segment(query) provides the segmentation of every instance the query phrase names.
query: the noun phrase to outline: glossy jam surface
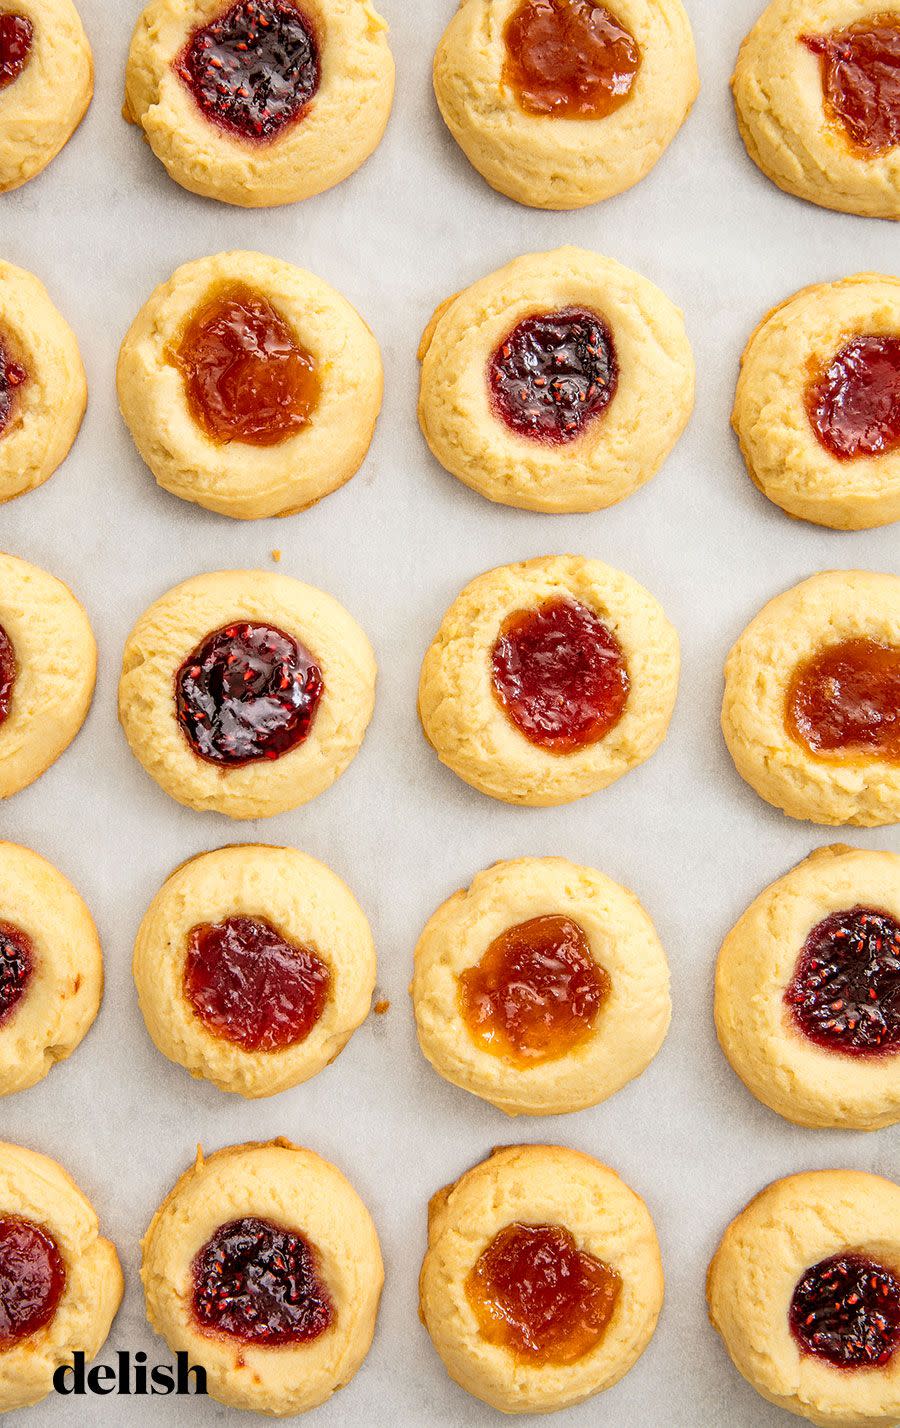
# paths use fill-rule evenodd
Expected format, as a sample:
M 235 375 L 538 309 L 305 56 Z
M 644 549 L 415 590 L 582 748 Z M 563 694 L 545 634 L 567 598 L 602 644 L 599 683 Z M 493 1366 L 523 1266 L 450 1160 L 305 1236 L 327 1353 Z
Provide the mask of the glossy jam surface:
M 302 117 L 320 84 L 320 54 L 313 27 L 300 7 L 289 0 L 239 0 L 233 6 L 194 33 L 174 64 L 176 71 L 208 120 L 235 136 L 250 141 L 269 141 Z
M 33 27 L 29 17 L 4 10 L 0 15 L 0 91 L 8 86 L 22 73 L 29 59 L 33 37 Z
M 238 622 L 213 633 L 185 660 L 176 677 L 176 704 L 178 721 L 194 752 L 209 763 L 232 767 L 278 758 L 301 744 L 310 734 L 325 684 L 312 655 L 294 638 L 271 626 Z
M 900 15 L 887 11 L 829 35 L 803 36 L 803 43 L 815 54 L 821 57 L 825 110 L 828 117 L 842 128 L 853 147 L 866 157 L 885 154 L 900 143 Z
M 223 1224 L 197 1254 L 193 1262 L 193 1311 L 201 1331 L 236 1339 L 252 1345 L 273 1347 L 311 1342 L 321 1336 L 335 1320 L 335 1307 L 320 1273 L 316 1249 L 302 1235 L 261 1219 L 245 1218 Z
M 900 763 L 900 648 L 867 639 L 854 639 L 826 647 L 797 668 L 789 686 L 786 711 L 788 727 L 795 739 L 819 756 L 852 760 L 869 757 Z
M 25 381 L 27 374 L 24 368 L 11 357 L 0 340 L 0 436 L 4 432 L 11 418 L 18 393 Z
M 14 648 L 4 628 L 0 625 L 0 726 L 8 717 L 17 671 L 17 664 Z
M 7 1350 L 48 1325 L 54 1317 L 65 1287 L 66 1271 L 63 1259 L 55 1242 L 49 1232 L 28 1220 L 9 1216 L 0 1218 L 0 1350 Z
M 464 971 L 459 980 L 459 1001 L 464 1020 L 475 1043 L 497 1055 L 521 1065 L 538 1064 L 564 1056 L 581 1044 L 590 1034 L 603 1003 L 610 993 L 609 975 L 594 961 L 583 929 L 571 919 L 550 914 L 513 926 L 492 942 L 478 965 Z
M 25 993 L 34 971 L 34 955 L 31 940 L 22 930 L 10 924 L 0 922 L 0 1028 L 10 1018 Z
M 509 1350 L 517 1358 L 533 1365 L 562 1365 L 574 1363 L 599 1344 L 615 1310 L 621 1288 L 620 1275 L 607 1264 L 577 1249 L 573 1235 L 561 1225 L 512 1223 L 499 1232 L 478 1259 L 466 1279 L 466 1292 L 484 1338 Z
M 584 309 L 566 309 L 527 318 L 516 326 L 493 355 L 487 372 L 492 410 L 514 433 L 548 445 L 560 445 L 575 440 L 610 405 L 618 384 L 618 364 L 612 335 L 602 319 Z
M 298 343 L 284 319 L 265 297 L 243 284 L 229 284 L 196 309 L 170 356 L 182 374 L 190 413 L 203 432 L 215 443 L 240 442 L 257 446 L 273 446 L 306 427 L 318 402 L 322 384 L 312 355 Z
M 791 982 L 784 993 L 794 1024 L 814 1043 L 833 1051 L 856 1056 L 875 1056 L 900 1052 L 900 924 L 886 912 L 859 906 L 829 915 L 812 929 L 800 954 Z
M 506 51 L 503 79 L 512 87 L 520 108 L 531 115 L 586 119 L 602 119 L 627 102 L 641 63 L 641 52 L 635 39 L 609 9 L 590 0 L 523 0 L 508 21 L 504 32 Z
M 789 1310 L 790 1328 L 803 1353 L 817 1357 L 840 1369 L 882 1368 L 888 1364 L 900 1344 L 900 1280 L 886 1266 L 861 1255 L 849 1253 L 823 1260 L 808 1270 L 795 1287 Z
M 806 390 L 806 408 L 812 428 L 821 444 L 839 460 L 878 456 L 900 449 L 900 336 L 860 336 L 842 346 L 826 369 L 814 375 Z
M 560 755 L 576 751 L 599 741 L 617 724 L 625 709 L 629 690 L 629 678 L 623 653 L 613 633 L 594 612 L 581 603 L 567 598 L 553 598 L 533 609 L 514 612 L 504 623 L 492 652 L 493 692 L 510 720 L 533 744 Z

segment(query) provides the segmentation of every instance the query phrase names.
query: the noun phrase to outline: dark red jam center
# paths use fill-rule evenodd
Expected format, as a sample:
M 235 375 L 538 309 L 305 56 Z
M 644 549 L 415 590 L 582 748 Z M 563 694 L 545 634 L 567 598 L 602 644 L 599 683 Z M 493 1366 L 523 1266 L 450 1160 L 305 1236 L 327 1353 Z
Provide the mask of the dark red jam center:
M 806 409 L 813 429 L 821 444 L 839 460 L 879 456 L 900 448 L 900 336 L 862 336 L 847 342 L 823 371 L 815 373 L 806 390 Z
M 830 1050 L 856 1056 L 874 1056 L 900 1051 L 900 923 L 887 913 L 862 907 L 832 914 L 811 929 L 784 997 L 796 1026 L 813 1042 Z
M 66 1279 L 65 1264 L 54 1240 L 46 1230 L 27 1220 L 9 1216 L 0 1218 L 0 1350 L 7 1350 L 49 1324 L 54 1317 L 65 1287 Z
M 606 7 L 591 0 L 523 0 L 507 23 L 505 31 L 506 55 L 503 78 L 513 89 L 520 107 L 532 115 L 588 119 L 604 118 L 628 100 L 641 62 L 641 52 L 633 36 Z
M 618 381 L 618 364 L 612 335 L 605 322 L 594 313 L 580 309 L 568 309 L 534 316 L 521 321 L 492 355 L 488 375 L 491 402 L 494 412 L 516 433 L 550 445 L 565 444 L 577 438 L 591 422 L 603 413 L 615 395 Z
M 17 671 L 17 664 L 14 648 L 4 628 L 0 625 L 0 725 L 8 718 Z
M 10 420 L 18 393 L 26 379 L 27 374 L 24 368 L 12 359 L 0 340 L 0 435 L 4 431 Z
M 268 625 L 236 623 L 211 634 L 186 660 L 176 675 L 177 718 L 195 754 L 209 762 L 232 767 L 280 757 L 301 744 L 310 733 L 324 688 L 322 674 L 311 653 L 291 636 Z
M 870 757 L 900 763 L 900 648 L 863 638 L 828 646 L 797 667 L 789 687 L 786 713 L 790 733 L 816 755 L 855 759 Z
M 615 636 L 591 609 L 570 598 L 553 598 L 533 609 L 514 612 L 504 623 L 492 652 L 493 692 L 511 721 L 530 742 L 559 754 L 575 752 L 599 741 L 618 723 L 626 706 L 630 682 L 623 653 Z
M 176 62 L 176 70 L 207 119 L 242 139 L 269 140 L 301 117 L 318 88 L 320 77 L 319 49 L 314 30 L 302 10 L 290 0 L 241 0 L 193 34 Z
M 839 1369 L 882 1368 L 888 1364 L 900 1343 L 900 1280 L 884 1265 L 858 1254 L 843 1254 L 821 1261 L 806 1272 L 795 1288 L 789 1312 L 791 1330 L 802 1352 L 823 1359 Z
M 320 1274 L 318 1255 L 312 1244 L 301 1235 L 262 1219 L 244 1218 L 223 1224 L 197 1254 L 193 1262 L 193 1311 L 202 1332 L 221 1334 L 250 1344 L 272 1347 L 309 1342 L 321 1336 L 335 1320 L 335 1307 Z
M 803 43 L 821 59 L 826 114 L 842 126 L 853 146 L 867 156 L 884 154 L 900 143 L 900 16 L 887 11 L 829 35 L 803 36 Z
M 0 14 L 0 90 L 12 83 L 21 73 L 28 62 L 33 38 L 33 27 L 30 19 L 22 15 L 5 11 Z
M 34 968 L 34 956 L 31 940 L 22 930 L 10 924 L 0 922 L 0 1027 L 8 1020 L 24 995 L 32 976 Z

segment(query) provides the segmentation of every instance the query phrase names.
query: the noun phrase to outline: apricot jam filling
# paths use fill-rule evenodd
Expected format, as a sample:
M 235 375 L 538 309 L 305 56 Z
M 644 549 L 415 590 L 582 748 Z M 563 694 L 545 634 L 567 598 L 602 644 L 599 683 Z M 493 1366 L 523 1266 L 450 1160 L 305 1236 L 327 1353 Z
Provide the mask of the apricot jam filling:
M 860 336 L 846 341 L 825 369 L 814 372 L 805 392 L 806 410 L 814 432 L 820 442 L 836 459 L 844 461 L 862 457 L 877 457 L 900 449 L 900 336 Z
M 0 14 L 0 90 L 6 88 L 21 74 L 29 60 L 33 39 L 33 24 L 27 16 L 3 10 Z
M 870 1057 L 900 1052 L 900 923 L 887 912 L 860 906 L 830 914 L 811 930 L 798 960 L 791 982 L 785 992 L 785 1002 L 795 1026 L 811 1041 L 829 1050 L 855 1056 Z
M 520 107 L 529 115 L 584 119 L 602 119 L 621 107 L 630 97 L 641 62 L 641 51 L 635 39 L 609 9 L 590 0 L 523 0 L 508 20 L 504 33 L 506 50 L 502 79 L 510 86 Z
M 317 1250 L 303 1235 L 265 1220 L 249 1217 L 223 1224 L 195 1256 L 192 1267 L 192 1296 L 194 1317 L 202 1332 L 229 1337 L 254 1346 L 273 1347 L 311 1342 L 327 1331 L 335 1319 L 335 1307 L 321 1275 Z
M 65 1264 L 56 1242 L 46 1229 L 26 1219 L 13 1216 L 3 1216 L 0 1220 L 0 1350 L 9 1350 L 53 1321 L 67 1282 Z
M 564 445 L 578 438 L 607 408 L 615 395 L 618 382 L 618 363 L 611 331 L 600 317 L 584 309 L 570 308 L 527 318 L 517 325 L 493 354 L 488 371 L 490 403 L 495 414 L 515 433 L 547 445 Z
M 827 35 L 802 36 L 802 43 L 821 59 L 825 111 L 828 118 L 842 129 L 853 148 L 865 157 L 876 157 L 887 153 L 900 143 L 900 15 L 887 11 Z
M 795 1288 L 789 1310 L 790 1329 L 802 1353 L 822 1359 L 837 1369 L 850 1370 L 887 1367 L 900 1343 L 900 1281 L 888 1267 L 861 1254 L 845 1253 L 822 1261 L 808 1269 Z
M 0 1028 L 9 1019 L 25 994 L 34 972 L 34 954 L 31 939 L 20 929 L 8 923 L 0 922 Z
M 19 393 L 27 377 L 26 369 L 11 357 L 0 337 L 0 437 L 4 433 L 11 420 Z
M 0 624 L 0 727 L 8 716 L 17 673 L 17 663 L 14 648 L 4 628 Z
M 790 682 L 786 703 L 786 724 L 793 738 L 814 755 L 844 761 L 857 761 L 868 758 L 900 763 L 900 648 L 865 638 L 856 638 L 827 646 L 799 665 Z

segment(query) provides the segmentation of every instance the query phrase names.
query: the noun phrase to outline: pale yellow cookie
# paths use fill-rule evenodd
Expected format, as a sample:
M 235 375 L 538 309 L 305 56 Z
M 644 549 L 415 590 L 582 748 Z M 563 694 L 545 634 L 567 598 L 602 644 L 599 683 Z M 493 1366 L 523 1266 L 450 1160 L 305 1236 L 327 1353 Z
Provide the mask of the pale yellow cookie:
M 267 207 L 298 201 L 333 187 L 359 168 L 380 143 L 390 114 L 394 88 L 394 64 L 387 40 L 387 24 L 367 0 L 264 0 L 266 26 L 253 30 L 261 46 L 281 17 L 295 10 L 312 45 L 299 60 L 291 47 L 292 62 L 309 74 L 313 94 L 293 119 L 272 129 L 265 115 L 266 93 L 253 90 L 246 104 L 239 104 L 239 128 L 212 121 L 181 74 L 198 31 L 226 19 L 227 39 L 212 46 L 224 73 L 236 72 L 230 90 L 247 89 L 235 66 L 246 65 L 254 77 L 265 64 L 265 55 L 250 42 L 250 63 L 242 55 L 248 19 L 246 0 L 151 0 L 137 21 L 126 70 L 125 117 L 141 127 L 153 151 L 176 182 L 195 193 L 244 207 Z M 247 138 L 249 124 L 262 126 L 262 136 Z M 240 34 L 231 18 L 235 11 Z
M 653 1336 L 663 1297 L 663 1275 L 655 1228 L 644 1202 L 613 1171 L 581 1152 L 545 1144 L 503 1147 L 433 1197 L 429 1207 L 427 1249 L 420 1277 L 420 1315 L 450 1376 L 473 1396 L 506 1413 L 545 1413 L 572 1406 L 612 1386 L 631 1369 Z M 619 1280 L 609 1319 L 569 1363 L 538 1334 L 527 1352 L 516 1342 L 504 1341 L 496 1331 L 487 1336 L 470 1276 L 503 1233 L 514 1226 L 546 1228 L 569 1236 L 568 1252 L 591 1257 Z M 539 1281 L 546 1270 L 526 1252 L 519 1263 Z M 542 1325 L 565 1344 L 564 1324 Z
M 792 516 L 837 529 L 865 529 L 900 520 L 900 446 L 895 441 L 885 401 L 883 372 L 900 364 L 900 278 L 864 273 L 833 283 L 807 287 L 774 309 L 754 331 L 743 355 L 732 420 L 751 477 L 764 494 Z M 893 405 L 900 409 L 900 394 Z
M 813 684 L 830 720 L 855 733 L 868 721 L 868 732 L 898 739 L 896 700 L 897 667 L 900 656 L 900 579 L 893 575 L 851 570 L 822 572 L 771 600 L 746 628 L 730 652 L 725 667 L 725 689 L 721 720 L 725 740 L 739 773 L 759 795 L 794 818 L 827 825 L 878 826 L 900 821 L 900 760 L 856 740 L 842 745 L 801 736 L 795 715 L 798 692 L 804 709 L 807 700 L 798 679 L 810 688 L 805 672 L 813 660 L 820 671 Z M 886 677 L 848 684 L 839 665 L 847 646 L 862 648 L 864 666 L 872 653 L 887 664 Z
M 896 1282 L 900 1269 L 900 1188 L 887 1179 L 853 1170 L 822 1170 L 793 1175 L 767 1186 L 730 1224 L 710 1265 L 707 1283 L 709 1314 L 738 1370 L 765 1400 L 825 1428 L 892 1428 L 900 1419 L 900 1352 L 894 1351 L 887 1364 L 837 1365 L 792 1333 L 792 1319 L 807 1320 L 809 1307 L 824 1302 L 808 1295 L 809 1275 L 827 1261 L 844 1258 L 868 1260 Z M 889 1295 L 896 1320 L 898 1287 Z M 852 1298 L 845 1314 L 853 1322 L 854 1302 Z M 817 1319 L 804 1328 L 808 1335 L 816 1331 Z M 852 1280 L 844 1293 L 855 1293 Z
M 48 573 L 12 555 L 0 554 L 0 798 L 8 797 L 33 783 L 64 752 L 82 727 L 93 697 L 97 659 L 96 645 L 86 612 L 67 586 Z
M 434 455 L 449 472 L 488 499 L 507 505 L 545 512 L 593 511 L 623 500 L 657 473 L 687 424 L 694 404 L 694 363 L 681 312 L 652 282 L 614 261 L 583 249 L 568 247 L 520 257 L 439 307 L 421 340 L 420 426 Z M 568 411 L 598 386 L 570 380 L 563 422 L 575 434 L 552 442 L 507 421 L 497 403 L 499 382 L 515 404 L 521 387 L 516 339 L 528 350 L 531 340 L 523 323 L 573 312 L 597 319 L 604 336 L 603 390 L 614 388 L 610 400 L 584 421 Z M 539 432 L 550 411 L 542 395 L 534 419 Z M 538 379 L 544 393 L 553 372 Z
M 588 114 L 563 112 L 568 106 L 543 94 L 521 98 L 511 73 L 507 28 L 522 16 L 532 25 L 538 9 L 542 33 L 534 35 L 535 54 L 551 53 L 554 64 L 584 89 L 584 57 L 576 42 L 591 35 L 589 15 L 585 13 L 575 37 L 553 23 L 564 11 L 560 0 L 462 0 L 438 47 L 434 63 L 434 88 L 443 119 L 468 159 L 494 189 L 524 204 L 541 209 L 576 209 L 615 195 L 637 183 L 651 170 L 681 127 L 698 93 L 699 81 L 691 24 L 680 0 L 611 0 L 604 18 L 613 22 L 619 46 L 628 46 L 628 96 L 608 113 L 593 100 Z M 604 60 L 615 59 L 615 46 L 606 46 Z M 577 0 L 575 8 L 584 13 L 592 8 Z
M 142 615 L 126 641 L 119 691 L 119 716 L 131 749 L 153 779 L 173 798 L 193 808 L 215 810 L 238 820 L 265 817 L 299 806 L 330 787 L 357 754 L 373 711 L 376 671 L 373 651 L 361 627 L 333 597 L 284 575 L 261 571 L 229 571 L 197 576 L 167 592 Z M 225 679 L 229 649 L 222 647 L 202 669 L 193 660 L 220 634 L 226 646 L 248 628 L 289 651 L 289 662 L 243 645 L 240 658 L 241 690 L 230 695 L 223 717 L 213 691 L 213 715 L 203 710 L 208 691 L 190 699 L 187 722 L 179 714 L 179 678 L 193 682 L 192 668 L 203 686 Z M 196 751 L 202 739 L 212 740 L 211 758 Z M 261 728 L 270 737 L 263 747 L 256 736 Z M 237 736 L 242 741 L 233 758 L 228 752 Z M 282 735 L 290 745 L 279 751 Z M 250 740 L 253 751 L 241 756 Z
M 174 1353 L 183 1352 L 206 1370 L 210 1395 L 229 1406 L 275 1416 L 295 1415 L 322 1404 L 354 1377 L 371 1346 L 384 1275 L 377 1233 L 367 1209 L 348 1181 L 335 1167 L 312 1152 L 280 1139 L 269 1143 L 233 1146 L 196 1161 L 182 1176 L 157 1211 L 143 1240 L 142 1278 L 149 1321 Z M 291 1291 L 317 1333 L 303 1342 L 248 1341 L 232 1331 L 247 1324 L 258 1302 L 252 1286 L 259 1274 L 278 1287 L 281 1306 Z M 247 1219 L 260 1224 L 262 1251 L 254 1253 L 246 1236 L 244 1257 L 218 1255 L 219 1272 L 208 1268 L 215 1255 L 208 1245 L 225 1228 Z M 226 1329 L 208 1319 L 205 1287 L 213 1278 L 220 1285 L 234 1286 L 234 1316 Z M 301 1267 L 285 1287 L 285 1238 L 298 1237 L 306 1247 L 296 1246 Z M 268 1313 L 270 1302 L 267 1294 L 261 1312 Z
M 469 889 L 455 893 L 430 919 L 416 947 L 412 993 L 420 1048 L 437 1071 L 449 1081 L 489 1101 L 508 1114 L 549 1115 L 577 1111 L 606 1099 L 644 1070 L 662 1045 L 671 1018 L 668 963 L 650 918 L 631 892 L 596 870 L 550 856 L 499 863 L 479 874 Z M 553 978 L 545 970 L 552 961 L 557 968 Z M 521 951 L 533 947 L 533 961 Z
M 17 188 L 41 172 L 68 142 L 87 110 L 93 94 L 93 64 L 90 46 L 78 12 L 70 0 L 16 0 L 2 12 L 10 21 L 0 72 L 0 192 Z

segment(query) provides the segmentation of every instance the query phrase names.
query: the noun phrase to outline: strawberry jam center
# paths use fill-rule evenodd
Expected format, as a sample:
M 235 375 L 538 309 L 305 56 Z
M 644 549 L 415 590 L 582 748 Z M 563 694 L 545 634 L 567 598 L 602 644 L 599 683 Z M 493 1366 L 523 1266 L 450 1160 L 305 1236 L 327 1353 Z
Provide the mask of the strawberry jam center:
M 641 52 L 633 36 L 605 6 L 597 5 L 591 0 L 522 0 L 505 27 L 506 58 L 503 78 L 512 88 L 520 107 L 531 115 L 589 119 L 602 119 L 625 103 L 631 93 L 641 62 Z
M 17 664 L 14 648 L 4 628 L 0 624 L 0 726 L 8 718 L 17 671 Z
M 11 1216 L 0 1218 L 0 1350 L 8 1350 L 46 1326 L 52 1321 L 65 1288 L 66 1278 L 65 1264 L 54 1240 L 46 1230 L 27 1220 Z
M 900 449 L 900 337 L 863 336 L 846 343 L 836 354 L 825 370 L 815 376 L 806 389 L 806 409 L 813 429 L 821 444 L 839 460 L 878 456 Z
M 281 757 L 302 743 L 310 733 L 325 685 L 319 668 L 309 651 L 293 637 L 269 625 L 235 623 L 213 633 L 185 660 L 176 677 L 176 705 L 178 721 L 194 752 L 208 762 L 234 767 Z
M 227 1336 L 250 1344 L 273 1347 L 311 1342 L 321 1336 L 333 1323 L 336 1309 L 321 1277 L 316 1249 L 301 1235 L 260 1218 L 244 1218 L 223 1224 L 197 1254 L 193 1262 L 193 1311 L 202 1332 Z
M 789 1317 L 790 1327 L 802 1353 L 823 1359 L 839 1369 L 883 1368 L 889 1363 L 900 1342 L 900 1280 L 884 1265 L 858 1254 L 843 1254 L 821 1261 L 807 1271 L 796 1286 L 790 1305 Z
M 576 1362 L 599 1344 L 614 1313 L 621 1288 L 620 1275 L 607 1264 L 577 1249 L 573 1236 L 564 1226 L 512 1223 L 499 1232 L 478 1259 L 466 1279 L 466 1293 L 485 1340 L 503 1346 L 517 1358 L 533 1365 L 564 1365 Z
M 320 84 L 320 53 L 313 27 L 301 9 L 290 0 L 241 0 L 193 34 L 174 67 L 208 121 L 244 140 L 271 140 L 302 117 Z
M 900 648 L 860 637 L 827 647 L 800 665 L 794 673 L 787 695 L 787 721 L 791 734 L 812 753 L 828 757 L 877 758 L 900 763 Z
M 803 36 L 803 44 L 821 58 L 825 109 L 827 116 L 843 128 L 852 146 L 867 158 L 884 154 L 900 143 L 900 16 L 887 12 L 828 35 Z
M 552 446 L 575 440 L 610 405 L 618 385 L 618 363 L 611 333 L 603 320 L 586 310 L 572 308 L 527 318 L 518 324 L 494 353 L 489 366 L 488 377 L 491 404 L 495 414 L 515 433 Z
M 13 360 L 0 341 L 0 436 L 4 432 L 10 421 L 18 393 L 26 379 L 27 373 L 21 365 Z
M 29 59 L 33 38 L 33 27 L 30 19 L 22 15 L 5 11 L 0 14 L 0 90 L 8 86 L 21 74 Z
M 857 907 L 829 915 L 812 929 L 800 954 L 792 980 L 784 994 L 795 1025 L 811 1040 L 826 1049 L 858 1056 L 871 1056 L 900 1051 L 900 925 L 889 913 Z
M 610 992 L 610 977 L 593 959 L 583 928 L 567 917 L 549 915 L 513 926 L 492 942 L 479 964 L 463 972 L 459 980 L 460 1008 L 469 1031 L 478 1046 L 521 1065 L 536 1065 L 566 1055 L 590 1035 L 599 1011 Z
M 34 958 L 31 940 L 22 930 L 10 924 L 0 922 L 0 1028 L 9 1019 L 20 1002 L 30 982 L 34 968 Z
M 629 678 L 622 650 L 612 632 L 594 612 L 581 603 L 568 598 L 553 598 L 532 609 L 515 612 L 505 620 L 492 652 L 493 692 L 510 720 L 529 741 L 549 751 L 562 754 L 583 749 L 601 740 L 620 721 L 628 698 Z
M 328 998 L 330 976 L 328 967 L 311 948 L 289 942 L 266 920 L 235 915 L 219 923 L 196 926 L 191 930 L 184 972 L 184 993 L 197 1015 L 210 1032 L 251 1052 L 276 1052 L 304 1041 L 318 1021 Z

